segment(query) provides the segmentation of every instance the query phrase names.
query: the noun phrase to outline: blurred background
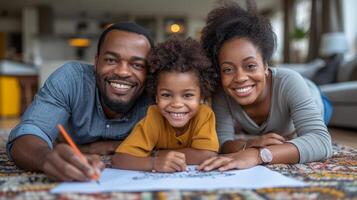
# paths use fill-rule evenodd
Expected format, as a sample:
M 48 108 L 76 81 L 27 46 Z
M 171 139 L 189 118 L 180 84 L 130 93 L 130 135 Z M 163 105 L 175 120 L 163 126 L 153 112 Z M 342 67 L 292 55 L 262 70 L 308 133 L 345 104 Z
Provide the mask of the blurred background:
M 218 4 L 216 0 L 182 0 L 178 1 L 168 0 L 64 0 L 57 1 L 45 0 L 12 0 L 10 1 L 0 1 L 0 118 L 18 118 L 30 103 L 37 91 L 52 72 L 67 60 L 77 60 L 92 63 L 96 52 L 97 39 L 104 28 L 114 22 L 125 21 L 133 21 L 147 28 L 157 42 L 164 41 L 169 35 L 176 34 L 184 37 L 189 36 L 199 40 L 201 30 L 205 23 L 205 18 L 208 12 Z M 357 128 L 357 83 L 357 61 L 356 57 L 357 41 L 357 26 L 355 22 L 357 18 L 357 1 L 353 0 L 256 0 L 258 11 L 270 19 L 277 37 L 278 46 L 273 58 L 273 66 L 292 68 L 322 86 L 345 84 L 347 88 L 353 88 L 336 94 L 345 98 L 332 103 L 336 106 L 342 106 L 341 116 L 335 114 L 335 121 L 343 121 L 333 125 L 351 128 Z M 345 123 L 346 112 L 350 112 L 349 117 L 354 119 L 350 122 Z M 239 0 L 240 4 L 245 6 L 245 0 Z

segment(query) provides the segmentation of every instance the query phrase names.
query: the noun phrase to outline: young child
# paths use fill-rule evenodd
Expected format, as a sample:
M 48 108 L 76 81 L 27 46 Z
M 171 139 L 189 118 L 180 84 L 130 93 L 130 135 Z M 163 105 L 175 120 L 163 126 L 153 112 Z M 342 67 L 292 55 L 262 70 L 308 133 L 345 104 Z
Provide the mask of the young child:
M 201 103 L 214 91 L 216 76 L 210 62 L 205 55 L 199 43 L 190 38 L 186 39 L 181 39 L 177 37 L 172 37 L 168 40 L 160 44 L 150 52 L 148 59 L 148 63 L 150 67 L 150 76 L 148 79 L 148 88 L 155 96 L 157 105 L 153 105 L 148 108 L 146 117 L 139 122 L 134 128 L 130 135 L 125 139 L 117 149 L 116 153 L 113 157 L 113 167 L 125 169 L 150 171 L 167 172 L 185 171 L 188 164 L 199 164 L 206 159 L 214 156 L 218 153 L 219 145 L 215 127 L 215 117 L 213 112 L 210 107 Z

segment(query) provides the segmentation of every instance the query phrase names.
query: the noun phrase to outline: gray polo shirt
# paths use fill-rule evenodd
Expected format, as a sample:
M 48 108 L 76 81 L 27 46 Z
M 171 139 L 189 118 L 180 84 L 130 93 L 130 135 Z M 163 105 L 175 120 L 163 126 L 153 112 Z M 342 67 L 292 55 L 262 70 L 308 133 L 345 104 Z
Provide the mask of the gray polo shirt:
M 56 127 L 57 124 L 63 124 L 77 144 L 84 144 L 96 141 L 102 139 L 108 139 L 123 140 L 130 132 L 136 123 L 145 116 L 150 101 L 146 94 L 142 94 L 127 115 L 117 119 L 107 119 L 104 113 L 100 102 L 99 93 L 96 84 L 95 74 L 93 65 L 85 64 L 77 62 L 68 62 L 55 71 L 46 81 L 44 85 L 39 91 L 34 100 L 22 117 L 20 122 L 11 132 L 6 146 L 9 157 L 11 157 L 10 150 L 14 140 L 21 136 L 30 134 L 35 135 L 47 142 L 49 147 L 53 149 L 53 144 L 59 133 Z
M 327 158 L 332 155 L 332 149 L 331 138 L 323 119 L 323 114 L 324 110 L 320 94 L 318 88 L 310 81 L 304 79 L 296 72 L 288 69 L 278 68 L 270 68 L 272 75 L 272 93 L 270 109 L 268 117 L 266 121 L 258 126 L 246 113 L 240 105 L 232 98 L 225 94 L 224 90 L 219 88 L 213 98 L 213 107 L 216 117 L 217 131 L 221 145 L 228 140 L 235 139 L 235 127 L 238 122 L 242 130 L 245 134 L 254 136 L 272 132 L 285 136 L 295 133 L 297 137 L 289 141 L 298 148 L 300 156 L 300 163 L 315 161 Z

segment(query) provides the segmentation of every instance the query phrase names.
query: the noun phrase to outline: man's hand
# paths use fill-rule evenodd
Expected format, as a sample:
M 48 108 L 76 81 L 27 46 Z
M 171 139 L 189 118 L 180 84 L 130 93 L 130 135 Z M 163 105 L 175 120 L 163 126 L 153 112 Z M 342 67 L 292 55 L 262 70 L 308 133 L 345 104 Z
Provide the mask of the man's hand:
M 115 141 L 112 140 L 108 141 L 101 141 L 95 142 L 88 144 L 79 146 L 80 151 L 83 153 L 93 154 L 104 155 L 110 155 L 115 153 L 115 151 L 122 141 Z
M 96 173 L 99 175 L 101 171 L 105 167 L 104 163 L 100 160 L 99 156 L 94 155 L 92 156 L 87 156 L 87 161 L 83 162 L 73 151 L 69 145 L 63 143 L 55 146 L 54 150 L 47 153 L 45 157 L 44 161 L 42 165 L 42 170 L 50 179 L 58 181 L 88 181 L 92 175 Z
M 169 172 L 186 171 L 187 169 L 185 154 L 176 151 L 168 150 L 160 150 L 157 155 L 157 157 L 153 158 L 154 159 L 154 169 L 159 172 Z

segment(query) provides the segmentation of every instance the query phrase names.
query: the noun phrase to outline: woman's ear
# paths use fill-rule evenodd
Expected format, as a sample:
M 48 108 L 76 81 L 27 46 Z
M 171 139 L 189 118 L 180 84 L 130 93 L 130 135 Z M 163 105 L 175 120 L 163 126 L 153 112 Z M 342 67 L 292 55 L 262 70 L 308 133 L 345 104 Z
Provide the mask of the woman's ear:
M 267 77 L 269 74 L 269 70 L 267 66 L 265 66 L 265 76 Z
M 155 96 L 155 101 L 156 105 L 158 103 L 158 99 L 156 94 Z

